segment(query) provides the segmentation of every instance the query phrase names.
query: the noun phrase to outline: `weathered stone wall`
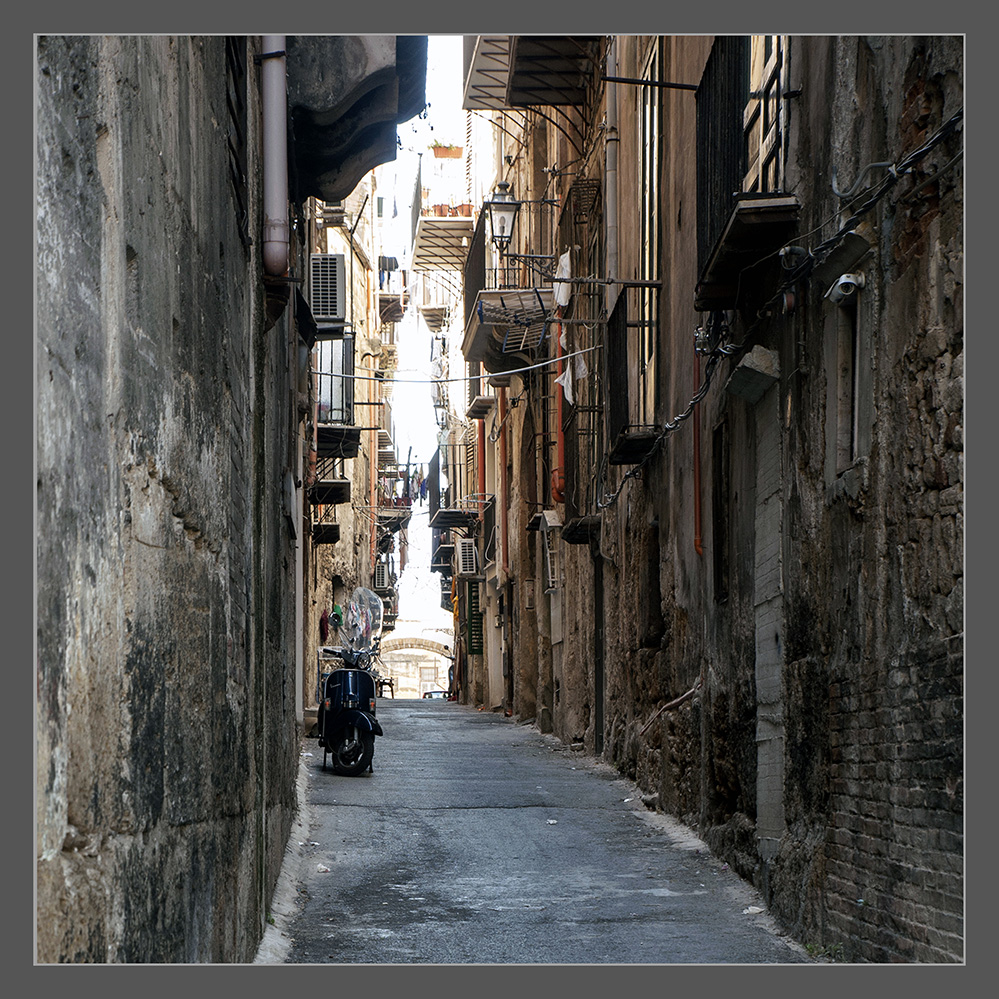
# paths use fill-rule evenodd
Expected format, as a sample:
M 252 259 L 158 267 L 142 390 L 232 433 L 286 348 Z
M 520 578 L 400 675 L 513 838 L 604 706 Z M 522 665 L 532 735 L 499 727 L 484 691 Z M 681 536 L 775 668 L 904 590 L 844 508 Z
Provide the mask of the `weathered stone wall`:
M 840 370 L 844 317 L 816 281 L 798 285 L 793 303 L 766 303 L 782 277 L 777 259 L 753 272 L 732 332 L 769 352 L 776 377 L 758 400 L 725 390 L 738 358 L 721 362 L 704 402 L 600 518 L 605 670 L 603 756 L 639 782 L 659 807 L 695 825 L 714 851 L 763 890 L 773 912 L 801 939 L 857 961 L 954 961 L 962 957 L 963 693 L 963 466 L 962 171 L 956 134 L 865 216 L 874 252 L 860 265 L 867 282 L 857 305 L 854 369 L 845 386 Z M 788 160 L 786 187 L 801 201 L 800 242 L 810 249 L 837 230 L 843 205 L 830 189 L 831 170 L 848 187 L 868 163 L 901 160 L 962 106 L 963 53 L 960 38 L 791 38 Z M 656 419 L 660 425 L 684 410 L 706 370 L 693 353 L 693 292 L 697 277 L 695 124 L 693 96 L 673 91 L 664 97 L 661 296 Z M 596 748 L 594 675 L 590 666 L 595 620 L 593 556 L 586 545 L 564 545 L 563 643 L 553 649 L 544 610 L 538 610 L 539 706 L 543 698 L 547 654 L 559 685 L 552 726 L 561 738 Z M 639 175 L 639 123 L 631 89 L 621 88 L 619 181 L 628 193 Z M 666 80 L 697 82 L 712 39 L 666 39 Z M 638 276 L 639 199 L 623 194 L 619 210 L 621 275 Z M 640 76 L 646 39 L 620 39 L 618 74 Z M 696 687 L 696 694 L 645 728 L 658 707 Z M 845 461 L 836 453 L 845 432 L 852 453 Z M 611 469 L 607 489 L 616 489 L 624 469 Z M 716 472 L 728 474 L 723 494 Z
M 37 514 L 38 518 L 37 957 L 40 962 L 248 961 L 255 953 L 292 818 L 297 747 L 294 726 L 294 551 L 283 510 L 284 472 L 294 466 L 294 403 L 288 361 L 292 337 L 284 320 L 266 332 L 256 247 L 243 248 L 229 181 L 224 38 L 46 37 L 38 42 Z M 259 111 L 252 58 L 247 61 L 250 232 L 260 231 L 257 199 Z
M 961 150 L 959 136 L 948 141 L 869 214 L 875 251 L 860 267 L 868 280 L 858 306 L 860 453 L 845 472 L 831 467 L 827 448 L 835 434 L 834 369 L 824 351 L 837 333 L 821 288 L 810 288 L 805 306 L 781 348 L 792 420 L 784 438 L 790 460 L 785 491 L 789 567 L 808 566 L 808 573 L 787 572 L 786 745 L 788 830 L 773 872 L 774 906 L 790 925 L 824 945 L 840 945 L 847 959 L 945 961 L 962 957 L 963 689 L 962 204 L 960 165 L 920 191 L 917 186 Z M 844 38 L 801 42 L 802 79 L 810 81 L 802 114 L 817 127 L 804 128 L 796 163 L 807 231 L 827 217 L 834 202 L 811 165 L 823 154 L 849 179 L 868 162 L 897 160 L 917 147 L 962 105 L 962 45 L 960 39 Z M 819 151 L 812 144 L 825 132 L 832 148 Z

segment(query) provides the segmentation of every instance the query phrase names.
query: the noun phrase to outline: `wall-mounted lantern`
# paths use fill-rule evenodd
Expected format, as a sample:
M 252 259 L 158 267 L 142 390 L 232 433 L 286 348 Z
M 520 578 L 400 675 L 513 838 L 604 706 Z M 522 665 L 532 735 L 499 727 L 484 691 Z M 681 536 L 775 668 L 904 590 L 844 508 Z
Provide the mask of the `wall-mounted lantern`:
M 491 239 L 501 254 L 505 254 L 509 246 L 513 229 L 521 203 L 514 199 L 509 189 L 510 185 L 505 181 L 499 183 L 491 199 L 484 202 L 484 206 L 489 220 Z

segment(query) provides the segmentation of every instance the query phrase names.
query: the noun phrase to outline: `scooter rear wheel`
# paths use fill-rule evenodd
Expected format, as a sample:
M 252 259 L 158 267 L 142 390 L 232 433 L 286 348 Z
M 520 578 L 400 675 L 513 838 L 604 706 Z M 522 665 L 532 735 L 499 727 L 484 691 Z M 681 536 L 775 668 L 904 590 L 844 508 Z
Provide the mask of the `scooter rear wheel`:
M 352 739 L 349 733 L 345 733 L 339 737 L 336 744 L 332 750 L 332 762 L 334 771 L 338 774 L 345 776 L 357 776 L 364 772 L 371 764 L 374 746 L 374 734 L 369 732 L 357 733 L 357 739 Z

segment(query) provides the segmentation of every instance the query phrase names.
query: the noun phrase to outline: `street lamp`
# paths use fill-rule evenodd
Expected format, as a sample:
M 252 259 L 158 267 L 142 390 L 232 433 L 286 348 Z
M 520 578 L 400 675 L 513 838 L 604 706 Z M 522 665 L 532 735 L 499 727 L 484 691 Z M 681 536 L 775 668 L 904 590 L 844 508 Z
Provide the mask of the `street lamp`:
M 483 203 L 488 215 L 492 241 L 502 256 L 506 253 L 510 243 L 513 228 L 521 203 L 515 200 L 509 190 L 510 184 L 504 181 L 499 183 L 491 199 Z

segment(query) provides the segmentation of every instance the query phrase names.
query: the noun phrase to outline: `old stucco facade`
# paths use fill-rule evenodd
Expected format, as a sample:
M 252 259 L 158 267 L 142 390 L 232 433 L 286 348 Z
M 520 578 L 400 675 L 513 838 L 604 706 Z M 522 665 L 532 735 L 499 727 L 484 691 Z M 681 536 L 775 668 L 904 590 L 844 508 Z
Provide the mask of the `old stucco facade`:
M 284 473 L 294 466 L 294 413 L 288 359 L 292 335 L 285 321 L 267 328 L 255 245 L 245 247 L 228 185 L 225 39 L 50 38 L 39 41 L 38 576 L 39 580 L 38 839 L 38 958 L 43 961 L 246 960 L 252 956 L 291 822 L 297 746 L 294 728 L 294 550 L 281 510 Z M 248 107 L 249 205 L 254 212 L 258 107 Z

